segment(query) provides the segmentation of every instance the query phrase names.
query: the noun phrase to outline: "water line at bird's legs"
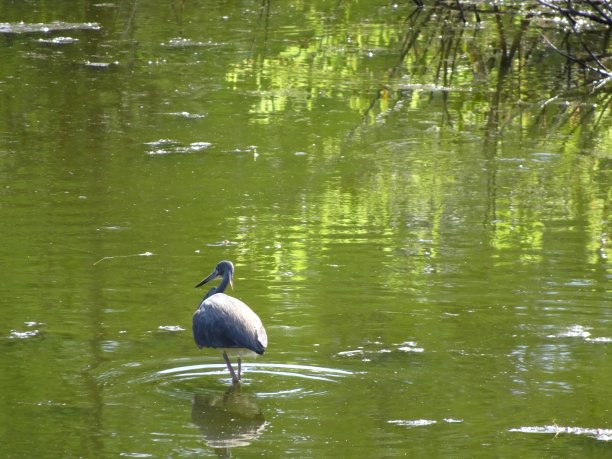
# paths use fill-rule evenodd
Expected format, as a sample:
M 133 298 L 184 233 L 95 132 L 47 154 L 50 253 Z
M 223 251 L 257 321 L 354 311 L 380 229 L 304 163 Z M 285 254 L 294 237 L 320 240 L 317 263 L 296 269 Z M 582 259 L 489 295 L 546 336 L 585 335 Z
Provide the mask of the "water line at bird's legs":
M 239 383 L 239 378 L 237 378 L 226 351 L 223 351 L 223 357 L 227 366 L 229 371 L 230 371 L 232 377 L 232 381 L 234 384 Z

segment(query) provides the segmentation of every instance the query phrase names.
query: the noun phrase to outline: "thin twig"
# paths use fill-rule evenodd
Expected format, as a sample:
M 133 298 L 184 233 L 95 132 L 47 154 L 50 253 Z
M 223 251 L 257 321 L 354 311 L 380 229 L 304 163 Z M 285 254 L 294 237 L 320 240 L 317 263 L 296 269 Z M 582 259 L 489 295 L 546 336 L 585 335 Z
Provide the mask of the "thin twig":
M 467 19 L 466 19 L 464 14 L 462 4 L 461 6 L 460 0 L 456 0 L 456 3 L 460 13 L 461 18 L 464 24 L 468 23 L 467 22 Z
M 103 261 L 116 258 L 127 258 L 139 256 L 150 256 L 154 255 L 153 253 L 149 252 L 143 252 L 145 253 L 127 255 L 109 256 L 104 257 L 93 263 L 93 266 L 97 265 Z
M 591 13 L 577 10 L 574 8 L 562 8 L 550 3 L 543 0 L 537 0 L 540 4 L 563 14 L 573 16 L 578 16 L 583 17 L 602 24 L 608 25 L 612 25 L 612 19 L 607 16 L 601 17 Z
M 574 33 L 578 38 L 582 46 L 585 50 L 598 65 L 598 66 L 606 72 L 608 72 L 608 70 L 605 65 L 601 62 L 597 56 L 593 54 L 593 53 L 590 49 L 582 39 L 581 35 L 576 29 L 575 25 L 575 21 L 574 20 L 571 24 L 572 30 Z
M 608 72 L 608 71 L 595 68 L 589 65 L 585 62 L 578 59 L 563 51 L 558 48 L 545 36 L 541 34 L 542 38 L 546 41 L 548 45 L 554 49 L 557 52 L 568 59 L 584 67 L 605 77 L 612 77 L 612 73 Z

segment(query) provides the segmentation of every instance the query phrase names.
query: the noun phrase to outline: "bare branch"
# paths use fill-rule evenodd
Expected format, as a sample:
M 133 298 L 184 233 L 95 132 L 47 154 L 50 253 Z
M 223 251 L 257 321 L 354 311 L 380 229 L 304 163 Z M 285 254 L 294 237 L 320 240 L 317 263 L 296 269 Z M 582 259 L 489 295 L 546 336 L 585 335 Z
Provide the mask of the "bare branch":
M 583 17 L 598 23 L 606 25 L 612 25 L 612 18 L 606 15 L 599 16 L 595 14 L 589 12 L 583 11 L 578 10 L 574 8 L 563 8 L 543 0 L 537 0 L 540 4 L 565 15 L 569 16 L 572 21 L 574 16 Z
M 605 69 L 600 69 L 593 67 L 589 65 L 585 62 L 574 57 L 566 53 L 558 48 L 545 36 L 541 34 L 542 37 L 547 43 L 550 46 L 557 52 L 571 61 L 580 65 L 598 74 L 607 78 L 612 77 L 612 72 L 610 72 Z

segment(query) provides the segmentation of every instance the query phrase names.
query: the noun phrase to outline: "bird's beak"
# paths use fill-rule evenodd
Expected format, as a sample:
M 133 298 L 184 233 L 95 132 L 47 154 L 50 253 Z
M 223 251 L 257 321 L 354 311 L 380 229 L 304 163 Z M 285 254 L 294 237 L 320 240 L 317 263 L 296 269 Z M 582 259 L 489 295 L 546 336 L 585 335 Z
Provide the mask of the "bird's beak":
M 216 269 L 208 276 L 195 286 L 197 288 L 205 284 L 210 281 L 215 279 L 218 277 L 218 273 Z

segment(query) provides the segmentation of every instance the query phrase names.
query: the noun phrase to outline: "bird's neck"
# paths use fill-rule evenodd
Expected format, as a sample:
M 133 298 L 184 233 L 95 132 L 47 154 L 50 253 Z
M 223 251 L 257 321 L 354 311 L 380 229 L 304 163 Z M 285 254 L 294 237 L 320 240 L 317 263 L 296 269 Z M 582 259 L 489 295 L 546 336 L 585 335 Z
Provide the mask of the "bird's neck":
M 226 288 L 230 281 L 230 276 L 226 275 L 222 278 L 222 279 L 220 283 L 216 288 L 215 294 L 216 293 L 220 293 L 224 292 Z
M 206 299 L 217 293 L 221 293 L 225 291 L 226 288 L 230 281 L 229 280 L 229 276 L 225 276 L 222 280 L 218 286 L 211 288 L 205 296 L 204 299 Z
M 204 299 L 206 299 L 217 293 L 217 287 L 212 287 L 205 296 Z

